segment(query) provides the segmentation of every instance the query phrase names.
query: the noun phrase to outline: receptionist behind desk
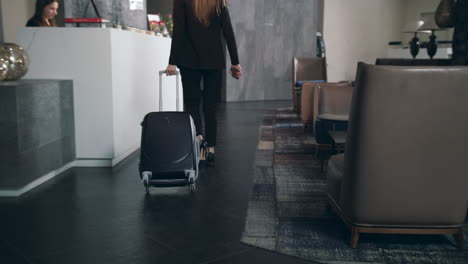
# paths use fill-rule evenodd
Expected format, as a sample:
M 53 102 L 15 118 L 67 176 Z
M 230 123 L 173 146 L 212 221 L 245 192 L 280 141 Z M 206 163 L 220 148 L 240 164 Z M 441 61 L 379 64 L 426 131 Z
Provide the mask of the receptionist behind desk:
M 36 0 L 35 13 L 33 17 L 29 19 L 26 25 L 28 27 L 56 27 L 57 25 L 55 19 L 59 5 L 58 0 Z

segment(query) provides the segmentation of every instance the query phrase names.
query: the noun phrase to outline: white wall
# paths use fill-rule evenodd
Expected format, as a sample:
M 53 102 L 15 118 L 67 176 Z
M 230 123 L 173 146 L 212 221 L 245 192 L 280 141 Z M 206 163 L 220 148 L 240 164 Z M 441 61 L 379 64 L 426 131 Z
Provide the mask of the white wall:
M 0 1 L 0 42 L 4 42 L 4 38 L 3 29 L 4 26 L 3 17 L 2 5 L 2 1 Z
M 385 57 L 387 52 L 388 42 L 400 39 L 400 31 L 403 25 L 402 12 L 405 0 L 354 0 L 350 1 L 336 0 L 326 0 L 324 4 L 324 38 L 327 50 L 328 76 L 329 81 L 354 80 L 358 61 L 362 61 L 373 64 L 378 57 Z
M 16 43 L 17 41 L 16 36 L 18 28 L 25 26 L 25 25 L 29 19 L 33 15 L 35 7 L 35 0 L 0 0 L 2 8 L 1 11 L 2 12 L 1 16 L 3 21 L 1 21 L 3 27 L 4 35 L 4 41 Z

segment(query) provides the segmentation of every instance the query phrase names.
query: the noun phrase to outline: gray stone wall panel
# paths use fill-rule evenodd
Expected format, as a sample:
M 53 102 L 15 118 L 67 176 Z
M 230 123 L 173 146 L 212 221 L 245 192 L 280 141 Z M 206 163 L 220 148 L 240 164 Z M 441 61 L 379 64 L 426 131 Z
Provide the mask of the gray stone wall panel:
M 146 0 L 144 3 L 144 10 L 129 10 L 129 0 L 103 0 L 101 1 L 95 1 L 97 7 L 100 13 L 101 17 L 122 25 L 143 29 L 147 29 L 148 28 L 146 13 L 147 15 Z M 97 17 L 89 0 L 64 0 L 64 5 L 65 17 Z M 96 25 L 87 25 L 91 27 Z M 82 26 L 86 26 L 84 23 Z
M 44 175 L 67 164 L 76 159 L 75 144 L 73 90 L 72 81 L 60 80 L 22 80 L 15 82 L 0 82 L 0 160 L 0 190 L 17 190 Z
M 227 101 L 240 101 L 273 100 L 291 99 L 292 57 L 296 56 L 313 57 L 315 53 L 318 10 L 318 0 L 239 0 L 230 2 L 230 10 L 239 49 L 240 60 L 244 70 L 244 78 L 238 81 L 228 77 L 227 84 Z

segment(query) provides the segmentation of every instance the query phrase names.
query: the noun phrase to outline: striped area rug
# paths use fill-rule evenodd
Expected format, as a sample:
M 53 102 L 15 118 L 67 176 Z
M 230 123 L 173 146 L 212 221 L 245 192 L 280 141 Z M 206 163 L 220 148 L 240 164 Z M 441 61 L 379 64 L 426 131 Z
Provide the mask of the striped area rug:
M 348 244 L 349 232 L 339 218 L 326 208 L 326 176 L 320 172 L 320 162 L 315 155 L 315 140 L 309 133 L 304 133 L 303 128 L 292 109 L 275 109 L 265 113 L 264 119 L 260 127 L 255 164 L 254 185 L 248 209 L 244 232 L 240 241 L 244 243 L 277 252 L 327 264 L 350 263 L 385 263 L 400 264 L 407 263 L 468 264 L 468 235 L 465 236 L 465 250 L 458 250 L 452 236 L 436 235 L 393 235 L 361 234 L 358 249 L 351 249 Z M 468 223 L 464 232 L 468 234 Z

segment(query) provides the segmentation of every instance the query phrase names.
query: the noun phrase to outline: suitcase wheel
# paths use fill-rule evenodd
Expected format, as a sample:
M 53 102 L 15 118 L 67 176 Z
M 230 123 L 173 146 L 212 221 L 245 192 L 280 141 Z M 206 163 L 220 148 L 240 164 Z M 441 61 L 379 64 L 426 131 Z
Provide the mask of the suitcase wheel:
M 148 194 L 149 192 L 149 188 L 150 186 L 149 181 L 150 177 L 151 179 L 152 173 L 148 171 L 144 171 L 143 173 L 142 171 L 142 182 L 145 188 L 146 193 Z
M 148 182 L 149 181 L 145 180 L 144 179 L 143 184 L 145 188 L 145 191 L 148 195 L 149 191 L 149 187 L 150 187 Z
M 191 192 L 194 193 L 196 190 L 196 185 L 194 176 L 194 172 L 190 172 L 189 175 L 190 173 L 189 180 L 189 187 Z
M 190 184 L 189 187 L 191 192 L 194 193 L 196 190 L 196 186 L 194 182 Z

